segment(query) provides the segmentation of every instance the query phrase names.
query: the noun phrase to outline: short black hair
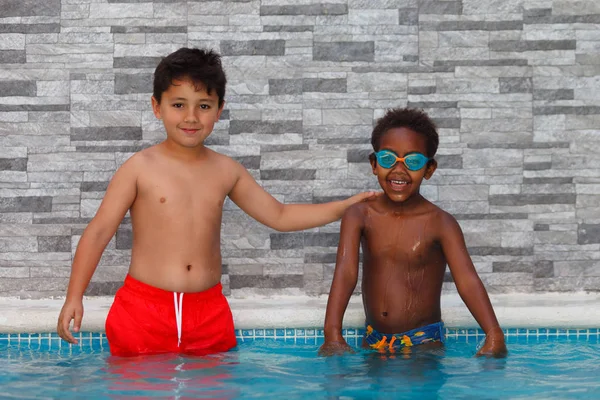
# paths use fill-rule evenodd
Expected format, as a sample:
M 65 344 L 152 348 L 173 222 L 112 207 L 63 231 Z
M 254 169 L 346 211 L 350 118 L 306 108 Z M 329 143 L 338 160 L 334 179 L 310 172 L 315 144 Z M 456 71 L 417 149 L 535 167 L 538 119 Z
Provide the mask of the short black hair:
M 213 89 L 215 90 L 219 99 L 219 108 L 223 105 L 224 101 L 226 82 L 226 76 L 221 63 L 221 57 L 216 51 L 193 48 L 187 48 L 183 47 L 168 55 L 161 60 L 154 72 L 153 96 L 159 104 L 160 103 L 162 95 L 169 87 L 174 80 L 183 79 L 189 79 L 197 86 L 203 85 L 209 95 Z
M 375 152 L 379 152 L 381 140 L 388 130 L 395 128 L 408 128 L 426 137 L 427 157 L 433 158 L 437 151 L 439 143 L 439 136 L 435 124 L 425 112 L 419 109 L 407 108 L 396 108 L 388 110 L 382 118 L 378 119 L 372 132 L 371 143 Z

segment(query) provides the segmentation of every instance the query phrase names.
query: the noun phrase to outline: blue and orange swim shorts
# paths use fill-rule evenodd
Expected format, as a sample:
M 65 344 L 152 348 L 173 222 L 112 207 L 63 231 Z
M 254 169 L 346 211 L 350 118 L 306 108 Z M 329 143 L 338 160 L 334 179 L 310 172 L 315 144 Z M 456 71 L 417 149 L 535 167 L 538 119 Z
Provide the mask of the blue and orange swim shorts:
M 371 348 L 382 351 L 391 351 L 391 352 L 418 345 L 439 342 L 444 342 L 443 322 L 439 322 L 431 324 L 405 332 L 396 334 L 391 334 L 381 333 L 375 330 L 371 325 L 367 325 L 365 335 L 365 341 Z

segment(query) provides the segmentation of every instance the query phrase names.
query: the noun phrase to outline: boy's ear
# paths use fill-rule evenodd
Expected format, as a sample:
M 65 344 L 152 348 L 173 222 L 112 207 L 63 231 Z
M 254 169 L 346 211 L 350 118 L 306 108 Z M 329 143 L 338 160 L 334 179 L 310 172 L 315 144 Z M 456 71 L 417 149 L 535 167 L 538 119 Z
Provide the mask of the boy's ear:
M 377 175 L 376 167 L 377 165 L 377 160 L 375 154 L 376 153 L 371 153 L 368 158 L 371 165 L 373 174 L 376 175 Z
M 224 99 L 220 107 L 219 108 L 216 119 L 215 123 L 216 121 L 217 123 L 220 119 L 220 117 L 224 109 L 225 103 Z
M 160 103 L 158 102 L 154 96 L 151 96 L 151 100 L 153 112 L 155 116 L 157 119 L 161 119 L 160 107 Z
M 432 159 L 428 161 L 425 172 L 424 177 L 426 180 L 430 179 L 433 174 L 437 168 L 437 161 L 434 159 Z

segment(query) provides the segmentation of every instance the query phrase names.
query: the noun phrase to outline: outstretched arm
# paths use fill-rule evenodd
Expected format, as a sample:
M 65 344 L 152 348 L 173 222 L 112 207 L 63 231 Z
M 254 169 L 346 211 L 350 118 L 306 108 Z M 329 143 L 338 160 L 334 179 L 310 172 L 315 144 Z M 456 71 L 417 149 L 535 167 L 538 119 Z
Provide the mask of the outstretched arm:
M 473 316 L 486 334 L 486 341 L 483 347 L 478 351 L 477 355 L 500 357 L 506 356 L 507 351 L 502 330 L 498 322 L 486 290 L 478 275 L 467 250 L 462 231 L 456 220 L 447 213 L 441 219 L 440 231 L 442 236 L 442 246 L 449 267 L 457 287 L 458 292 Z
M 117 171 L 111 181 L 101 204 L 95 216 L 85 229 L 79 241 L 74 258 L 68 287 L 65 302 L 58 319 L 57 330 L 60 337 L 71 343 L 77 343 L 69 330 L 70 321 L 74 319 L 74 332 L 79 331 L 83 314 L 82 298 L 106 246 L 116 231 L 120 223 L 136 197 L 136 160 L 130 159 Z
M 340 219 L 347 208 L 356 203 L 376 196 L 376 192 L 366 192 L 358 194 L 341 201 L 336 201 L 320 204 L 282 204 L 262 188 L 253 178 L 244 167 L 235 162 L 237 180 L 229 195 L 232 201 L 250 216 L 267 226 L 279 231 L 294 231 L 312 228 L 324 225 Z
M 351 350 L 342 335 L 342 329 L 343 317 L 349 301 L 358 280 L 359 249 L 363 220 L 360 206 L 355 206 L 348 209 L 342 218 L 340 240 L 338 247 L 335 271 L 328 299 L 324 327 L 324 343 L 319 350 L 319 354 L 325 356 L 342 353 Z

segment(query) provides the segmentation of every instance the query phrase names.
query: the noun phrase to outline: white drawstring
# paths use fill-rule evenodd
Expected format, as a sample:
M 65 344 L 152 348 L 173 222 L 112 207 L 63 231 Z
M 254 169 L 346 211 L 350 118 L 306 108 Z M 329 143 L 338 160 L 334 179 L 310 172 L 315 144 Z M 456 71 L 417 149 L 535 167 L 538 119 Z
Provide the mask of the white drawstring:
M 182 307 L 183 293 L 180 293 L 179 302 L 178 301 L 177 294 L 178 293 L 174 292 L 174 298 L 175 312 L 176 320 L 178 335 L 178 346 L 179 348 L 181 342 L 182 320 Z

